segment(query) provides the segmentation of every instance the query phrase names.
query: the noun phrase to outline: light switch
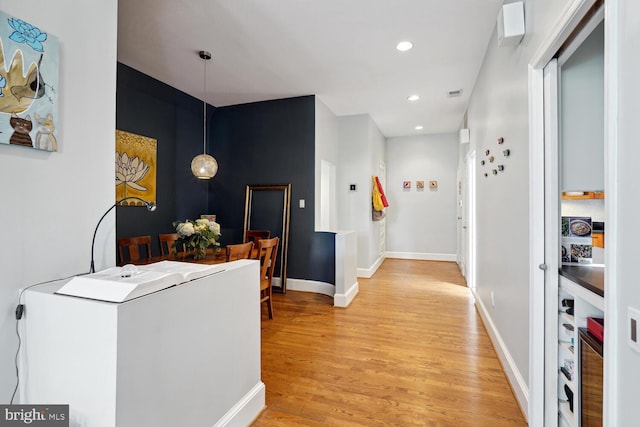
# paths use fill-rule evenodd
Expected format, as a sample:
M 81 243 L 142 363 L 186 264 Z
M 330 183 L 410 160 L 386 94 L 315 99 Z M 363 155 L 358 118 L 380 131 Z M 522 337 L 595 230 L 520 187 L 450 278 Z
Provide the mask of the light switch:
M 299 202 L 299 208 L 305 208 L 305 201 L 304 199 L 300 199 Z
M 640 342 L 638 334 L 638 328 L 640 320 L 640 311 L 637 310 L 631 307 L 628 307 L 628 320 L 629 324 L 628 337 L 628 342 L 631 348 L 636 351 L 640 353 Z

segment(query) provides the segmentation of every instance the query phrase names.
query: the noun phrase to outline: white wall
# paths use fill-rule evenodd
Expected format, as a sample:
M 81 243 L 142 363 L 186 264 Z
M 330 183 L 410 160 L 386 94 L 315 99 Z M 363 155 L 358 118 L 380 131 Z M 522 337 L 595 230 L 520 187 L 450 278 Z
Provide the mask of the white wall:
M 337 170 L 338 228 L 342 230 L 356 230 L 358 237 L 358 263 L 359 275 L 370 275 L 382 258 L 378 254 L 379 235 L 378 226 L 373 224 L 371 213 L 371 202 L 372 176 L 377 175 L 380 161 L 384 161 L 384 138 L 369 115 L 342 116 L 338 118 L 339 128 L 339 160 Z M 349 184 L 356 184 L 357 191 L 349 191 Z
M 469 149 L 477 148 L 477 190 L 476 194 L 477 208 L 477 270 L 476 296 L 479 304 L 485 307 L 491 324 L 487 325 L 499 340 L 493 343 L 507 354 L 511 365 L 504 367 L 525 383 L 512 385 L 525 388 L 528 382 L 529 322 L 529 224 L 528 91 L 528 65 L 553 24 L 569 4 L 569 0 L 537 0 L 525 2 L 525 26 L 527 33 L 520 45 L 513 47 L 498 47 L 495 31 L 491 40 L 468 107 L 468 126 L 471 131 L 471 142 Z M 505 171 L 496 176 L 483 177 L 488 168 L 478 163 L 485 158 L 485 149 L 500 153 L 505 147 L 511 150 L 511 157 L 504 159 Z M 505 141 L 503 147 L 497 144 L 497 137 L 503 137 Z M 495 307 L 491 302 L 492 291 L 495 298 Z
M 457 134 L 438 134 L 387 138 L 387 184 L 386 193 L 390 206 L 387 210 L 387 256 L 417 259 L 455 260 L 457 244 L 456 239 L 456 207 L 458 144 Z M 417 190 L 416 185 L 417 179 L 425 182 L 425 190 Z M 405 180 L 411 181 L 411 189 L 407 190 L 403 189 L 402 184 Z M 437 189 L 429 189 L 429 181 L 437 181 L 438 185 Z
M 617 323 L 619 330 L 618 336 L 610 338 L 616 340 L 614 353 L 604 354 L 608 358 L 615 358 L 611 364 L 618 370 L 612 373 L 616 379 L 612 382 L 617 392 L 611 402 L 611 412 L 618 415 L 617 426 L 630 426 L 638 424 L 638 402 L 637 397 L 640 393 L 640 354 L 632 350 L 627 343 L 629 328 L 627 320 L 627 307 L 633 307 L 640 310 L 640 286 L 638 286 L 638 247 L 637 243 L 640 238 L 640 229 L 636 226 L 640 202 L 638 183 L 638 160 L 640 156 L 640 148 L 637 137 L 637 125 L 640 112 L 640 56 L 637 43 L 640 39 L 640 3 L 636 0 L 619 0 L 619 10 L 616 16 L 619 25 L 613 27 L 611 34 L 616 34 L 618 39 L 618 90 L 613 94 L 618 110 L 617 122 L 613 124 L 614 132 L 618 132 L 617 153 L 610 151 L 617 166 L 609 170 L 606 199 L 607 207 L 616 209 L 607 213 L 607 233 L 613 231 L 613 235 L 607 234 L 607 268 L 612 265 L 616 274 L 617 295 L 605 294 L 615 298 L 607 303 L 607 322 L 618 315 Z M 615 239 L 612 249 L 610 237 Z M 609 191 L 617 186 L 617 191 Z
M 3 203 L 0 212 L 0 223 L 4 224 L 2 243 L 0 247 L 0 269 L 2 276 L 0 283 L 0 401 L 8 404 L 15 385 L 14 357 L 17 345 L 14 313 L 19 289 L 31 284 L 84 272 L 89 270 L 91 239 L 98 219 L 115 200 L 114 181 L 117 7 L 117 0 L 61 1 L 26 0 L 18 2 L 2 2 L 4 12 L 27 21 L 58 37 L 60 42 L 59 87 L 55 88 L 59 97 L 58 153 L 46 153 L 20 147 L 0 145 L 0 178 Z M 96 247 L 97 267 L 115 264 L 115 218 L 111 214 L 101 227 Z
M 380 176 L 380 163 L 383 162 L 386 164 L 386 151 L 385 138 L 371 118 L 369 124 L 370 156 L 370 160 L 369 179 L 372 176 Z M 367 265 L 370 269 L 374 265 L 381 263 L 383 255 L 380 252 L 380 233 L 381 221 L 372 221 L 370 215 L 370 224 L 369 243 Z M 371 195 L 373 188 L 373 182 L 370 180 L 369 192 L 371 200 Z M 384 178 L 380 177 L 381 181 L 384 186 Z M 371 215 L 371 203 L 368 208 Z
M 604 25 L 602 22 L 561 66 L 560 108 L 561 184 L 561 190 L 566 191 L 603 190 L 604 185 Z
M 339 159 L 338 148 L 338 119 L 316 95 L 315 100 L 315 231 L 328 231 L 337 229 L 337 208 L 335 176 L 327 176 L 333 169 L 335 173 Z

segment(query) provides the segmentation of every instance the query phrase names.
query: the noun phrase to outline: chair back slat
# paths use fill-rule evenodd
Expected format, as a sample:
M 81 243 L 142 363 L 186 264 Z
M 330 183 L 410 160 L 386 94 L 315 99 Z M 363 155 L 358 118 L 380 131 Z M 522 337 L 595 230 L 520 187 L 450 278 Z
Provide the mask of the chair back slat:
M 242 259 L 246 259 L 250 258 L 251 253 L 253 249 L 253 242 L 246 242 L 248 243 L 227 245 L 226 248 L 226 262 Z
M 124 264 L 126 260 L 125 257 L 125 248 L 127 249 L 129 257 L 128 262 L 133 262 L 141 260 L 142 258 L 140 250 L 140 246 L 143 246 L 146 250 L 146 254 L 145 258 L 151 257 L 151 238 L 149 235 L 143 236 L 120 238 L 117 240 L 119 259 L 120 264 Z
M 159 234 L 158 236 L 161 254 L 162 255 L 167 255 L 173 252 L 173 247 L 172 249 L 173 244 L 177 241 L 179 237 L 179 233 L 169 233 L 167 234 Z M 184 244 L 181 250 L 184 251 Z M 176 252 L 177 250 L 179 248 L 176 248 Z
M 270 239 L 260 239 L 258 242 L 258 251 L 260 262 L 260 280 L 261 302 L 267 302 L 269 319 L 273 319 L 272 297 L 272 281 L 276 263 L 277 255 L 277 250 L 279 243 L 279 238 L 277 237 Z

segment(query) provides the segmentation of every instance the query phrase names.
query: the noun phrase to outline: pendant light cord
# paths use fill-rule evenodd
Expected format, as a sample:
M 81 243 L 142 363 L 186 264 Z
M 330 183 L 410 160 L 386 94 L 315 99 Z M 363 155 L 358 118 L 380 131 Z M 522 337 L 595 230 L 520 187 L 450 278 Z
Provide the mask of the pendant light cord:
M 204 133 L 203 142 L 203 153 L 206 154 L 206 132 L 207 134 L 206 125 L 206 96 L 207 90 L 206 86 L 207 80 L 207 72 L 206 74 L 207 67 L 207 63 L 208 59 L 204 58 L 204 83 L 203 106 L 203 135 Z

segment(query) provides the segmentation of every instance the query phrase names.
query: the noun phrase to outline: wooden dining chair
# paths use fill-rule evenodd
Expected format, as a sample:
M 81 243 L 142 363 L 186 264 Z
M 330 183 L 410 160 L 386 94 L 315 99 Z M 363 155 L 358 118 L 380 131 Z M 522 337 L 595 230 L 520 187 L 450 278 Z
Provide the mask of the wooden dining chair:
M 140 246 L 144 246 L 146 249 L 146 257 L 151 257 L 151 237 L 148 235 L 144 236 L 123 238 L 119 238 L 117 241 L 119 258 L 119 264 L 125 264 L 125 253 L 124 249 L 127 248 L 129 257 L 128 262 L 133 262 L 141 260 Z
M 173 244 L 177 241 L 179 237 L 179 233 L 169 233 L 167 234 L 159 234 L 158 236 L 161 254 L 162 255 L 169 255 L 174 251 Z M 180 250 L 185 251 L 184 244 Z M 178 250 L 178 248 L 175 248 L 176 253 Z
M 272 281 L 276 263 L 277 254 L 277 250 L 280 238 L 276 237 L 271 239 L 260 239 L 258 242 L 258 251 L 260 262 L 260 302 L 266 302 L 268 310 L 268 318 L 273 320 L 272 295 Z
M 254 245 L 253 242 L 246 242 L 248 243 L 227 245 L 226 248 L 226 262 L 242 259 L 249 259 Z
M 258 248 L 260 239 L 270 239 L 270 230 L 247 230 L 244 238 L 244 242 L 253 242 L 254 246 L 253 251 L 250 257 L 254 259 L 259 259 L 259 255 Z

